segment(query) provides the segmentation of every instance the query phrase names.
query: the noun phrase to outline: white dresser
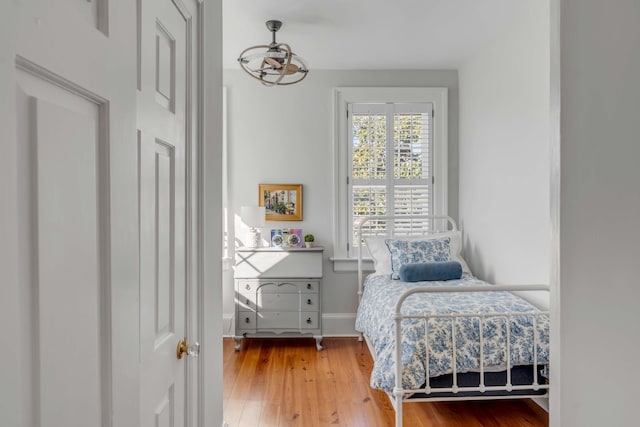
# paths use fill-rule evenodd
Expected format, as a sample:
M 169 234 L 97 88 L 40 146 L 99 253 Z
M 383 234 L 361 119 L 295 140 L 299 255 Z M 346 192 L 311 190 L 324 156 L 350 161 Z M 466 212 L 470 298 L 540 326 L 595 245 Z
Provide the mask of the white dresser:
M 243 337 L 298 337 L 302 335 L 309 335 L 315 338 L 317 349 L 321 351 L 322 331 L 321 288 L 323 247 L 289 249 L 273 248 L 236 248 L 235 283 L 235 330 L 236 350 L 240 349 Z

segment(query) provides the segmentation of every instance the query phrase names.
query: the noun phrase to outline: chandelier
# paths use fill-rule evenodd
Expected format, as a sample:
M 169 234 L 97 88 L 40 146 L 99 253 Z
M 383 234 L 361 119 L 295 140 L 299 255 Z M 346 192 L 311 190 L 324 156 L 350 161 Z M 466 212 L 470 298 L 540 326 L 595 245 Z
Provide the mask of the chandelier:
M 289 85 L 302 81 L 307 75 L 309 71 L 305 61 L 293 52 L 288 44 L 276 42 L 276 32 L 282 27 L 282 22 L 277 20 L 270 20 L 265 23 L 267 27 L 272 33 L 272 42 L 268 45 L 258 45 L 247 48 L 239 56 L 238 61 L 242 69 L 252 77 L 258 80 L 266 86 Z

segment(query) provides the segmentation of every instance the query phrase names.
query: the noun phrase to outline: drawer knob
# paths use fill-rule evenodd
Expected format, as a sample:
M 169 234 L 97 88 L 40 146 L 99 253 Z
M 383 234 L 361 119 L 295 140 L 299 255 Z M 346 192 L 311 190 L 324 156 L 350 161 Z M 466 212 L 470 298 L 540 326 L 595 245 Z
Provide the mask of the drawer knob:
M 307 302 L 308 305 L 312 305 L 312 300 L 310 299 L 308 299 Z
M 309 282 L 307 285 L 307 289 L 309 290 L 312 289 L 312 286 Z
M 251 288 L 252 287 L 248 284 L 246 284 L 245 287 L 246 290 L 250 290 Z
M 307 324 L 311 324 L 312 323 L 312 319 L 309 317 L 306 321 Z
M 247 316 L 245 319 L 245 323 L 250 323 L 250 320 Z

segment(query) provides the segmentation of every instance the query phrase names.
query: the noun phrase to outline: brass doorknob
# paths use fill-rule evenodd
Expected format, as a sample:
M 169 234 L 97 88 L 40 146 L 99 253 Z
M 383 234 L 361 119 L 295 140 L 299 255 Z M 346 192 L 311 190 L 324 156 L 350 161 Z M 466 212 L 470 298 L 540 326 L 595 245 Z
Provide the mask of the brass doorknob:
M 181 359 L 185 354 L 189 356 L 196 357 L 199 355 L 200 345 L 197 341 L 190 346 L 186 337 L 179 341 L 176 352 L 177 359 Z
M 186 337 L 179 341 L 177 348 L 177 358 L 182 360 L 183 354 L 187 354 L 188 350 L 188 342 L 186 338 Z

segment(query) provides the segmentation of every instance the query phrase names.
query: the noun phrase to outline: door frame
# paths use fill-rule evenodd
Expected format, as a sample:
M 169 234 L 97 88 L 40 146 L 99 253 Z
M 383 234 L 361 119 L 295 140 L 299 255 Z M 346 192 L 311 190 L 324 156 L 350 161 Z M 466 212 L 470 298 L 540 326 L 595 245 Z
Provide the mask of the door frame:
M 551 318 L 550 345 L 552 350 L 550 356 L 550 381 L 552 388 L 550 395 L 548 407 L 550 426 L 560 425 L 561 415 L 561 378 L 560 374 L 561 364 L 561 323 L 560 308 L 561 304 L 560 279 L 561 260 L 560 255 L 560 216 L 561 194 L 561 63 L 561 8 L 562 0 L 550 0 L 550 110 L 550 216 L 551 220 L 550 255 L 550 314 Z
M 187 335 L 191 340 L 199 339 L 201 346 L 200 357 L 187 359 L 187 425 L 191 427 L 198 426 L 223 426 L 222 359 L 222 288 L 221 284 L 222 270 L 221 266 L 222 252 L 222 104 L 222 0 L 197 0 L 196 20 L 192 23 L 196 28 L 196 38 L 194 42 L 197 74 L 195 83 L 197 96 L 196 131 L 190 160 L 191 164 L 187 166 L 188 181 L 187 188 L 191 195 L 188 217 L 194 221 L 187 230 L 188 247 L 193 255 L 187 259 L 191 279 L 187 283 Z
M 192 425 L 207 426 L 223 426 L 222 345 L 222 228 L 222 131 L 223 127 L 222 42 L 222 0 L 198 0 L 199 6 L 198 16 L 199 22 L 198 54 L 202 61 L 198 68 L 201 86 L 198 114 L 199 131 L 198 150 L 199 155 L 197 196 L 198 204 L 198 276 L 197 285 L 198 305 L 195 313 L 202 347 L 197 369 L 198 383 L 197 409 L 198 415 L 198 422 Z
M 15 120 L 15 102 L 14 89 L 11 80 L 0 80 L 0 284 L 0 321 L 5 327 L 0 329 L 0 338 L 4 342 L 15 342 L 20 329 L 15 323 L 19 316 L 19 289 L 17 285 L 17 267 L 18 259 L 16 251 L 12 249 L 17 247 L 18 241 L 17 231 L 14 226 L 17 222 L 17 211 L 14 206 L 17 199 L 17 166 L 15 160 L 17 156 L 15 140 L 15 125 L 11 127 Z M 20 369 L 15 369 L 22 364 L 21 356 L 15 351 L 0 353 L 0 377 L 4 379 L 0 389 L 0 424 L 22 426 L 25 414 L 22 402 L 24 391 L 20 378 Z M 8 2 L 3 8 L 3 12 L 0 16 L 0 75 L 10 75 L 14 73 L 15 63 L 12 55 L 15 51 L 15 24 L 12 18 L 15 13 L 14 2 Z

